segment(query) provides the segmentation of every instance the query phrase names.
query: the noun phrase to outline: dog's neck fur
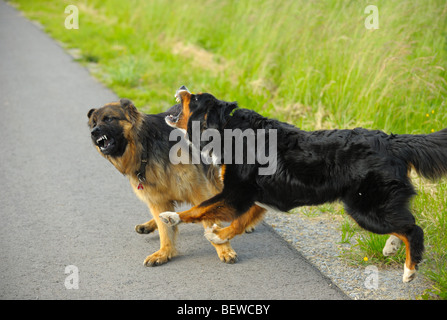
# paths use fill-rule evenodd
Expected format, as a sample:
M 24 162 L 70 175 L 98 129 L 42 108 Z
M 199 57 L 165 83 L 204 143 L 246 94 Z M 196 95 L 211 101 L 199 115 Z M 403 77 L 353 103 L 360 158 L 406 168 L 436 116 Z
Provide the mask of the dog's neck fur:
M 125 125 L 131 126 L 130 130 L 127 131 L 128 137 L 126 137 L 128 143 L 124 152 L 120 157 L 116 157 L 106 156 L 106 157 L 117 169 L 121 173 L 126 176 L 136 176 L 135 168 L 139 168 L 142 159 L 143 153 L 143 145 L 142 143 L 135 143 L 135 141 L 140 141 L 137 136 L 144 137 L 144 134 L 141 134 L 140 131 L 144 131 L 144 120 L 145 114 L 141 113 L 141 117 L 136 121 L 138 122 L 133 124 L 129 123 Z M 146 139 L 142 139 L 143 143 Z

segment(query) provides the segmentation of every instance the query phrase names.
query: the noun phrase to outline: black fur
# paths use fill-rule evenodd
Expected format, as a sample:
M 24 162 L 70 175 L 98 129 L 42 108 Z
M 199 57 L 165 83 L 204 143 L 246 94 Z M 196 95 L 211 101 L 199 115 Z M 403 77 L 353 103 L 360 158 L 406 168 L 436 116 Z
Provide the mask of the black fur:
M 343 202 L 347 213 L 364 229 L 379 234 L 396 234 L 405 236 L 411 244 L 411 262 L 418 263 L 422 260 L 423 244 L 423 230 L 415 224 L 415 220 L 409 209 L 409 201 L 416 193 L 407 174 L 412 165 L 422 176 L 432 179 L 439 178 L 447 173 L 447 129 L 427 135 L 397 135 L 357 128 L 352 130 L 328 130 L 307 132 L 285 123 L 266 118 L 253 111 L 245 109 L 237 109 L 237 104 L 221 101 L 209 94 L 191 95 L 189 108 L 191 112 L 187 130 L 190 134 L 192 121 L 200 121 L 203 129 L 212 128 L 219 130 L 223 139 L 225 129 L 272 129 L 277 129 L 277 171 L 270 175 L 258 175 L 259 164 L 225 164 L 224 187 L 223 192 L 205 202 L 203 207 L 222 200 L 235 210 L 235 216 L 245 213 L 256 201 L 286 212 L 295 207 L 307 205 L 317 205 L 338 200 Z

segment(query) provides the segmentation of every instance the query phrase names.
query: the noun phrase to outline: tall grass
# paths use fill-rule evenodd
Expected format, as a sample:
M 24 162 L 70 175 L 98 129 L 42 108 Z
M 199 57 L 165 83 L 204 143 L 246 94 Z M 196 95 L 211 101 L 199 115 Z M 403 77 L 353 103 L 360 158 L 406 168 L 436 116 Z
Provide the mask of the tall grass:
M 443 1 L 375 1 L 379 11 L 379 30 L 367 30 L 364 25 L 366 1 L 323 1 L 219 1 L 215 0 L 201 1 L 131 1 L 107 0 L 76 1 L 80 12 L 80 30 L 65 30 L 64 25 L 64 7 L 74 1 L 18 1 L 17 3 L 46 26 L 49 32 L 69 46 L 81 49 L 85 57 L 96 57 L 102 70 L 101 79 L 122 95 L 133 99 L 141 106 L 149 106 L 151 111 L 160 111 L 173 102 L 172 93 L 183 83 L 195 91 L 208 91 L 224 99 L 237 100 L 241 105 L 284 120 L 288 120 L 306 129 L 314 129 L 316 114 L 319 126 L 326 128 L 364 126 L 400 133 L 419 133 L 442 129 L 447 122 L 446 110 L 447 82 L 447 3 Z M 180 45 L 206 51 L 212 58 L 212 63 L 200 63 L 194 57 L 194 51 L 173 50 Z
M 194 91 L 211 92 L 219 98 L 238 102 L 243 107 L 251 108 L 265 115 L 291 122 L 305 129 L 368 127 L 395 133 L 428 133 L 447 127 L 447 4 L 446 0 L 374 1 L 379 11 L 379 30 L 367 30 L 364 24 L 367 1 L 309 0 L 252 0 L 234 1 L 210 0 L 196 1 L 174 0 L 129 1 L 113 0 L 54 1 L 46 0 L 13 0 L 30 17 L 39 21 L 50 34 L 69 48 L 78 48 L 82 52 L 79 60 L 87 65 L 95 64 L 94 74 L 120 96 L 132 99 L 141 110 L 148 112 L 159 112 L 174 104 L 174 92 L 182 84 Z M 441 294 L 446 292 L 446 240 L 444 235 L 446 216 L 446 183 L 435 186 L 420 183 L 419 197 L 414 200 L 414 211 L 425 228 L 430 264 L 428 275 L 438 282 Z M 64 29 L 65 14 L 64 7 L 73 3 L 79 8 L 79 30 Z M 365 241 L 366 246 L 374 250 L 372 245 Z
M 433 292 L 442 298 L 447 300 L 447 237 L 446 233 L 447 227 L 447 182 L 445 181 L 435 184 L 428 184 L 422 180 L 414 178 L 416 182 L 418 194 L 413 200 L 412 207 L 416 215 L 418 222 L 425 231 L 424 239 L 426 248 L 425 257 L 425 265 L 423 269 L 425 274 L 437 284 L 433 287 Z

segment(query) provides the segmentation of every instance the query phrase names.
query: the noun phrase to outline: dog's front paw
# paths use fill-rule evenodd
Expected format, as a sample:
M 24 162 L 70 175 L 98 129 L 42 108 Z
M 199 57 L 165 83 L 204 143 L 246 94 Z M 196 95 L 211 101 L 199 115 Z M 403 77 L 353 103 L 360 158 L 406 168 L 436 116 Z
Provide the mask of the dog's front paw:
M 150 267 L 157 266 L 161 265 L 168 262 L 176 253 L 175 250 L 172 251 L 160 249 L 160 250 L 151 255 L 147 256 L 145 260 L 144 261 L 144 266 Z
M 236 263 L 238 259 L 237 256 L 236 252 L 232 249 L 228 242 L 225 244 L 219 245 L 215 245 L 219 257 L 221 261 L 228 264 L 232 264 Z
M 180 217 L 176 212 L 171 212 L 167 211 L 160 214 L 159 217 L 163 223 L 164 223 L 169 226 L 175 226 L 179 224 L 181 222 Z
M 220 229 L 215 223 L 213 226 L 209 228 L 205 228 L 205 232 L 204 235 L 208 241 L 209 241 L 215 244 L 221 244 L 225 243 L 229 241 L 228 239 L 221 239 L 216 232 L 219 228 Z

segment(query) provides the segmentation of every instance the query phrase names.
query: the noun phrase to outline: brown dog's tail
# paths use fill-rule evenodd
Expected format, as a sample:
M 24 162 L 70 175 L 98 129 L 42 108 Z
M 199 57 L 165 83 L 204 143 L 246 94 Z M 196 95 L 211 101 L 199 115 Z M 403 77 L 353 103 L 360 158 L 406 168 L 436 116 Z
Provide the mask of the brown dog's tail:
M 393 154 L 407 162 L 409 166 L 412 165 L 418 174 L 426 178 L 433 180 L 440 178 L 447 175 L 447 128 L 440 131 L 426 135 L 400 135 L 396 136 L 395 144 L 392 144 L 398 148 L 393 148 Z

